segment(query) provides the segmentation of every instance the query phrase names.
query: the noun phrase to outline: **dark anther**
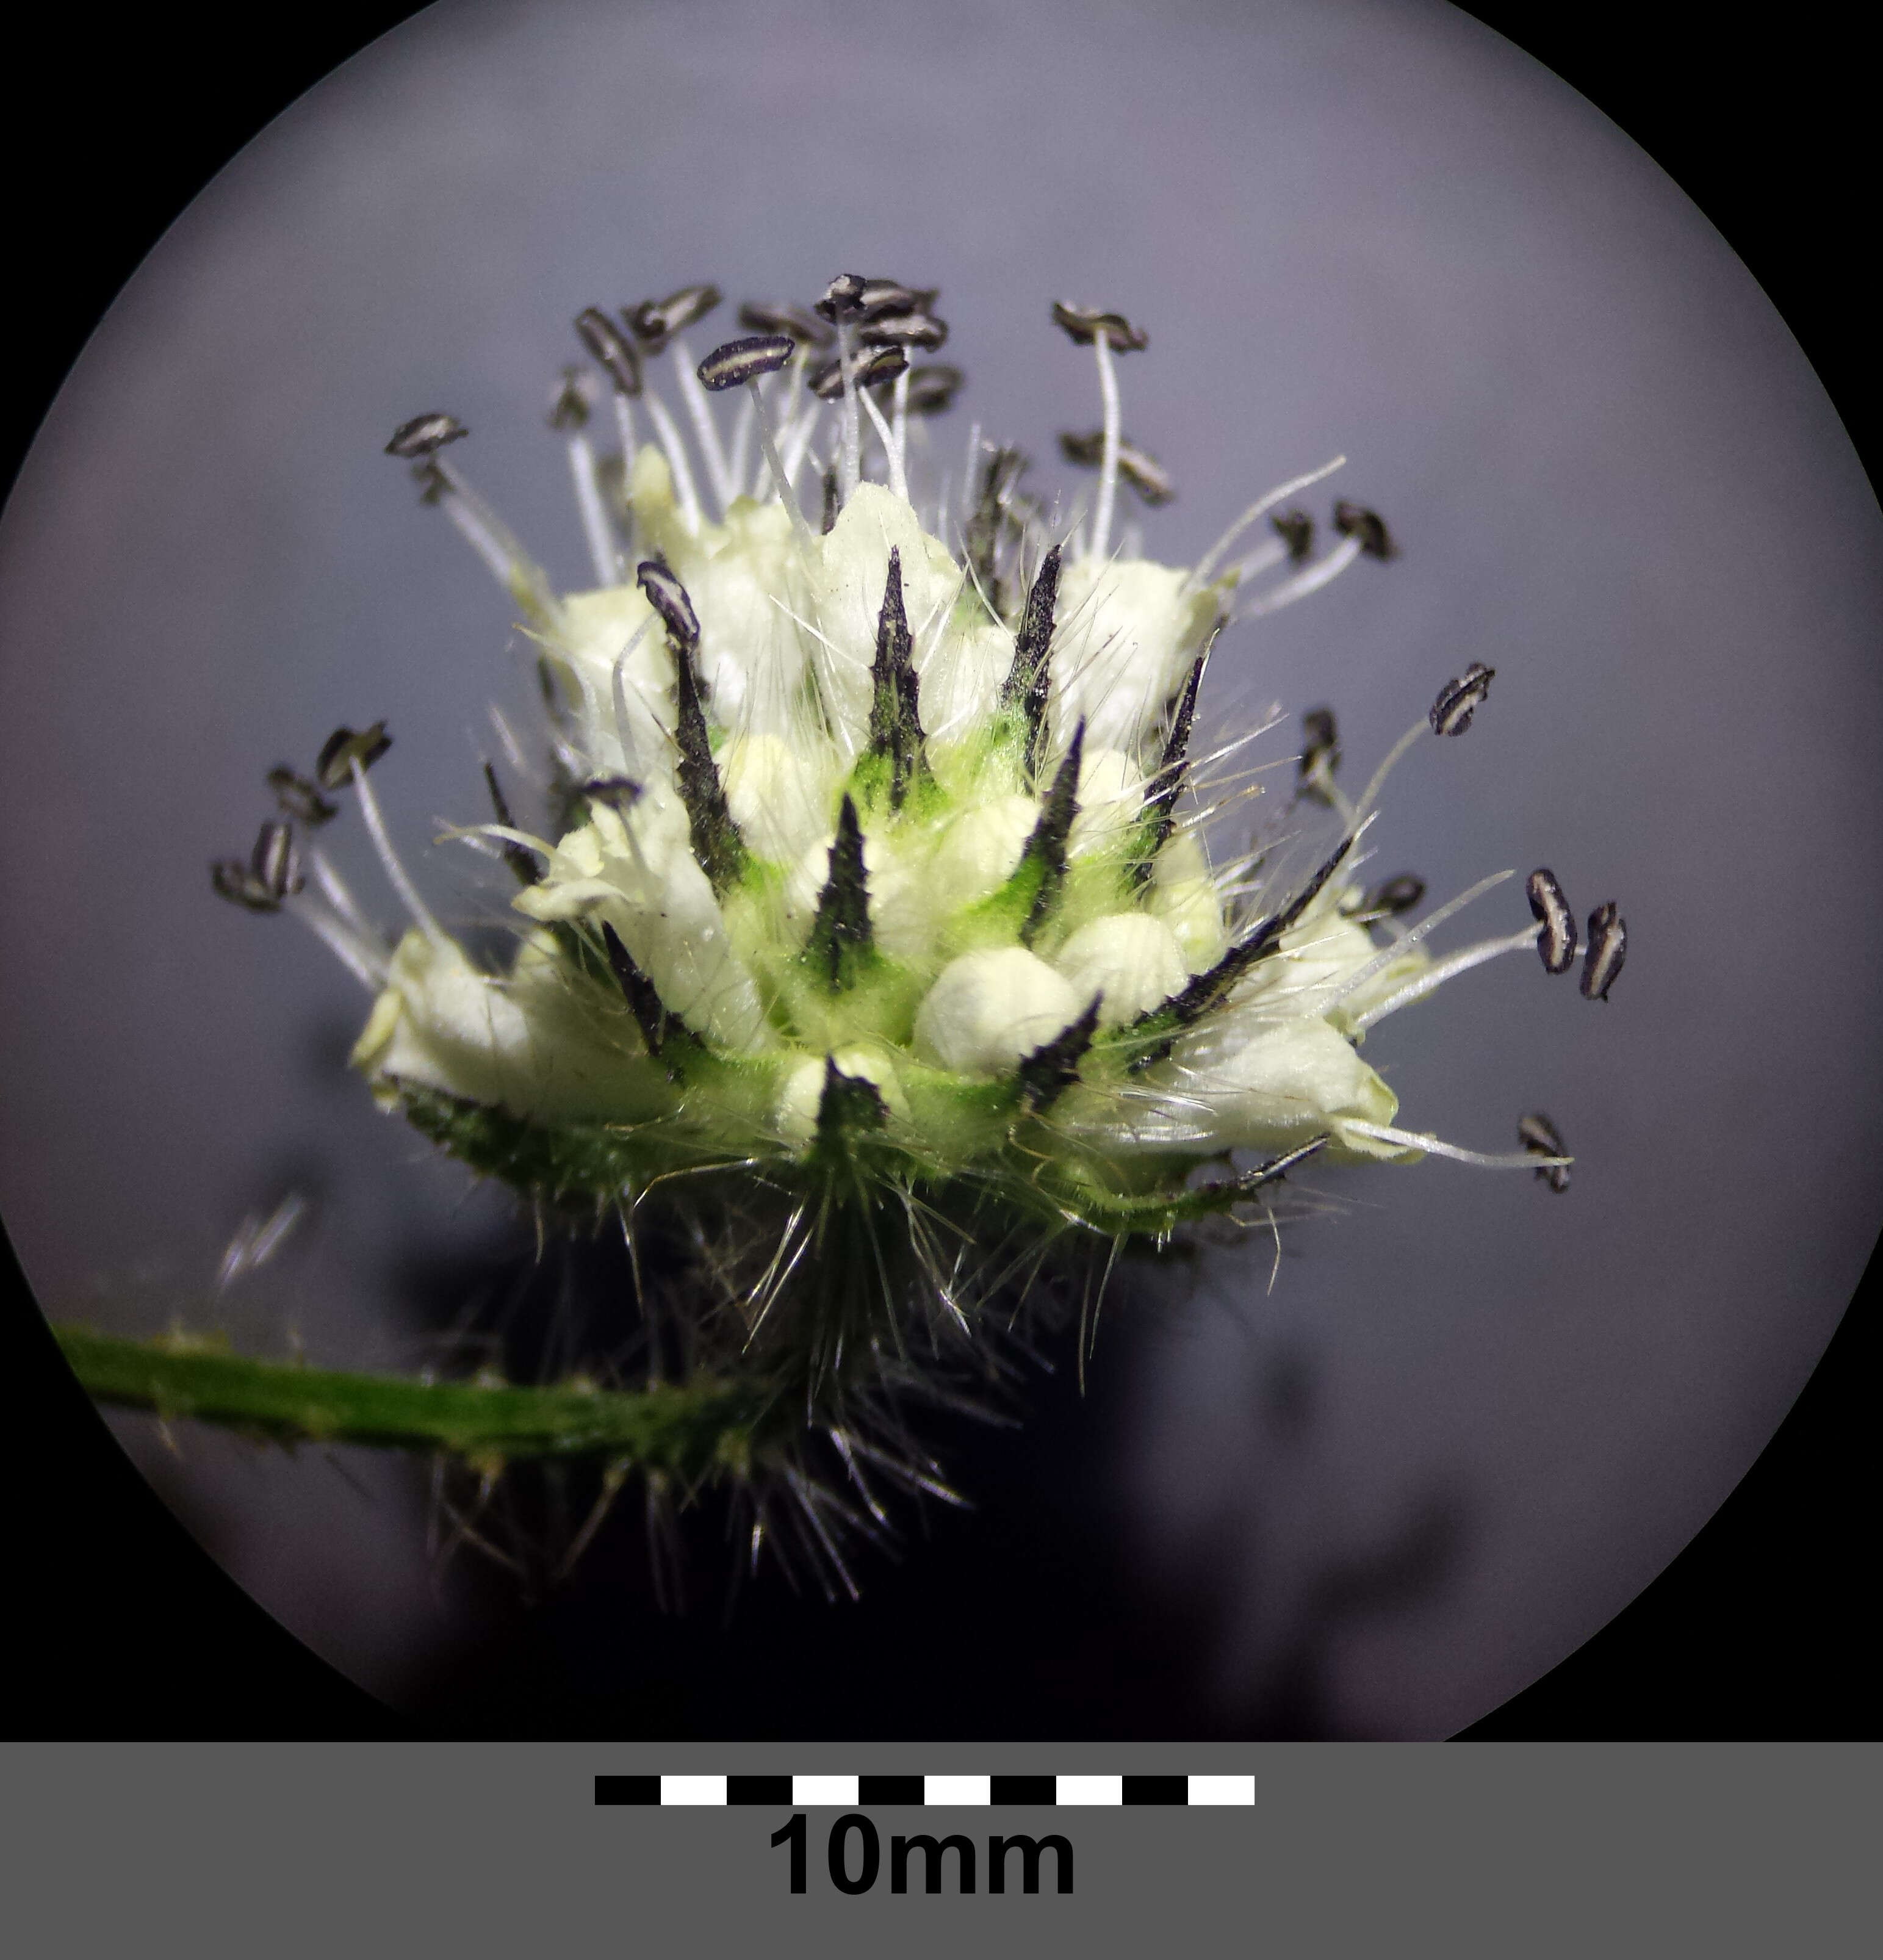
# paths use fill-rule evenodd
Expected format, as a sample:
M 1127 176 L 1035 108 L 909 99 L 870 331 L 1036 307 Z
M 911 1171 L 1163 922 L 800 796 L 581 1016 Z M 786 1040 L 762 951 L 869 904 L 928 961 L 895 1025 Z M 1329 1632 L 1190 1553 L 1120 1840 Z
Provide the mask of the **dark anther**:
M 1159 765 L 1147 781 L 1142 816 L 1142 845 L 1131 868 L 1134 881 L 1141 886 L 1151 878 L 1157 858 L 1174 826 L 1175 807 L 1187 775 L 1187 755 L 1201 685 L 1210 650 L 1207 647 L 1193 664 L 1179 698 Z
M 1542 928 L 1537 941 L 1544 970 L 1553 975 L 1566 972 L 1573 963 L 1579 948 L 1576 921 L 1557 880 L 1548 868 L 1539 868 L 1531 873 L 1525 883 L 1530 908 Z
M 323 746 L 316 760 L 316 778 L 320 790 L 332 791 L 347 786 L 351 782 L 351 765 L 356 761 L 362 770 L 370 768 L 390 748 L 391 742 L 382 720 L 360 732 L 343 726 L 336 730 Z
M 1046 1109 L 1077 1080 L 1080 1063 L 1093 1042 L 1103 997 L 1096 995 L 1084 1012 L 1058 1036 L 1024 1057 L 1017 1066 L 1016 1082 L 1023 1106 L 1037 1113 Z
M 513 839 L 499 840 L 504 861 L 519 883 L 528 887 L 541 881 L 542 874 L 534 852 Z M 506 829 L 515 828 L 513 816 L 492 763 L 486 758 L 482 763 L 485 780 L 498 824 Z
M 857 387 L 873 387 L 895 379 L 908 365 L 905 352 L 899 345 L 879 348 L 852 359 L 851 373 Z M 834 357 L 813 372 L 807 382 L 811 391 L 822 400 L 840 399 L 844 390 L 841 359 Z
M 1029 592 L 1016 644 L 1014 660 L 1001 691 L 1000 705 L 1004 711 L 1022 711 L 1026 721 L 1026 775 L 1029 782 L 1036 779 L 1050 686 L 1050 652 L 1061 562 L 1061 548 L 1056 545 L 1048 551 Z
M 1236 1178 L 1233 1188 L 1236 1198 L 1251 1197 L 1268 1185 L 1282 1180 L 1289 1171 L 1325 1148 L 1332 1140 L 1331 1135 L 1323 1134 L 1265 1161 Z
M 887 313 L 867 320 L 857 335 L 859 344 L 869 348 L 895 345 L 926 352 L 937 352 L 949 337 L 946 323 L 921 311 Z
M 548 416 L 549 426 L 561 433 L 579 430 L 586 425 L 593 411 L 592 384 L 582 368 L 571 366 L 563 369 L 561 379 L 552 395 Z
M 787 333 L 801 345 L 819 350 L 830 346 L 835 338 L 832 329 L 813 313 L 790 302 L 774 304 L 746 303 L 740 308 L 739 323 L 753 332 L 765 334 Z
M 1147 336 L 1142 330 L 1134 327 L 1121 314 L 1056 301 L 1052 307 L 1052 320 L 1078 345 L 1089 345 L 1103 332 L 1111 348 L 1116 352 L 1143 350 L 1147 345 Z
M 1303 714 L 1303 747 L 1298 762 L 1297 795 L 1329 806 L 1333 803 L 1332 777 L 1341 759 L 1335 718 L 1332 709 L 1324 706 L 1309 710 Z
M 319 828 L 338 814 L 338 807 L 324 800 L 317 785 L 285 765 L 270 769 L 266 780 L 283 813 L 310 829 Z
M 1018 934 L 1021 945 L 1030 947 L 1050 916 L 1061 893 L 1066 877 L 1068 838 L 1079 807 L 1077 797 L 1086 723 L 1080 721 L 1041 808 L 1041 813 L 1013 876 L 1015 880 L 1031 879 L 1035 881 L 1031 905 Z
M 884 596 L 880 610 L 872 678 L 873 693 L 869 733 L 870 753 L 887 758 L 890 768 L 891 809 L 900 810 L 911 784 L 928 773 L 924 731 L 920 721 L 918 677 L 913 664 L 911 635 L 906 619 L 899 549 L 889 552 Z
M 385 447 L 385 453 L 405 460 L 415 460 L 431 457 L 439 447 L 468 435 L 469 431 L 453 417 L 441 412 L 418 415 L 399 425 Z
M 709 283 L 686 287 L 662 299 L 646 301 L 626 311 L 624 316 L 631 330 L 650 354 L 658 354 L 673 336 L 698 321 L 719 304 L 722 296 L 718 288 Z
M 643 384 L 640 357 L 631 340 L 622 334 L 607 314 L 599 307 L 590 307 L 575 317 L 574 328 L 590 354 L 606 372 L 618 393 L 630 397 L 640 396 Z
M 304 885 L 291 825 L 275 819 L 262 822 L 250 857 L 250 870 L 257 886 L 276 902 L 302 889 Z
M 660 559 L 639 562 L 636 572 L 637 581 L 655 611 L 660 616 L 671 637 L 690 649 L 697 645 L 701 630 L 691 600 L 682 584 Z
M 249 864 L 239 858 L 213 861 L 210 867 L 213 890 L 225 900 L 257 913 L 271 913 L 279 910 L 279 902 L 254 875 Z
M 1398 556 L 1398 548 L 1392 539 L 1382 518 L 1375 511 L 1344 499 L 1334 504 L 1333 515 L 1334 528 L 1343 536 L 1357 536 L 1363 554 L 1384 561 Z
M 778 371 L 790 360 L 798 343 L 788 334 L 761 334 L 733 340 L 715 349 L 698 364 L 697 375 L 705 388 L 717 393 Z
M 835 837 L 829 854 L 829 870 L 806 945 L 806 957 L 833 990 L 848 988 L 856 982 L 860 969 L 873 951 L 873 936 L 869 912 L 863 837 L 854 800 L 846 794 L 841 806 Z
M 906 402 L 910 413 L 925 415 L 939 413 L 948 409 L 966 378 L 960 368 L 945 364 L 931 364 L 912 368 Z
M 666 1039 L 667 1017 L 657 988 L 632 957 L 612 924 L 603 921 L 603 933 L 609 963 L 650 1055 L 658 1057 Z
M 1589 915 L 1587 928 L 1587 952 L 1579 988 L 1584 997 L 1606 1001 L 1610 987 L 1621 972 L 1625 956 L 1627 937 L 1625 921 L 1618 915 L 1617 906 L 1611 901 L 1600 906 Z
M 1148 505 L 1156 507 L 1173 500 L 1176 492 L 1173 478 L 1149 452 L 1129 441 L 1120 441 L 1117 458 L 1119 473 Z M 1067 460 L 1078 466 L 1096 468 L 1102 464 L 1104 445 L 1102 429 L 1083 434 L 1063 432 L 1059 438 L 1061 451 Z
M 825 1156 L 843 1153 L 847 1136 L 860 1131 L 883 1129 L 887 1124 L 887 1110 L 879 1090 L 865 1077 L 848 1075 L 839 1069 L 833 1058 L 827 1056 L 825 1078 L 817 1112 L 817 1149 Z
M 1549 1117 L 1541 1112 L 1533 1112 L 1520 1118 L 1518 1127 L 1518 1139 L 1526 1150 L 1541 1157 L 1561 1157 L 1567 1154 L 1560 1134 Z M 1570 1180 L 1570 1167 L 1566 1164 L 1541 1165 L 1535 1174 L 1538 1179 L 1547 1182 L 1553 1192 L 1560 1193 L 1568 1189 Z
M 822 534 L 828 535 L 834 528 L 840 509 L 839 492 L 840 480 L 837 467 L 833 464 L 825 470 L 822 479 L 822 505 L 820 530 Z
M 1435 732 L 1442 736 L 1459 736 L 1469 727 L 1474 710 L 1484 704 L 1496 670 L 1472 662 L 1462 677 L 1453 677 L 1441 690 L 1430 711 L 1430 724 Z
M 1290 562 L 1298 565 L 1305 563 L 1311 555 L 1315 527 L 1313 520 L 1307 512 L 1296 507 L 1274 513 L 1270 520 L 1272 527 L 1287 547 Z
M 1255 964 L 1275 953 L 1284 934 L 1295 925 L 1348 854 L 1356 839 L 1350 832 L 1283 912 L 1268 918 L 1225 953 L 1214 966 L 1194 977 L 1182 991 L 1159 1006 L 1147 1010 L 1124 1031 L 1126 1040 L 1136 1048 L 1131 1066 L 1142 1070 L 1167 1055 L 1178 1033 L 1221 1004 Z
M 676 721 L 674 736 L 679 753 L 676 769 L 676 784 L 687 813 L 694 854 L 717 894 L 722 894 L 744 873 L 749 860 L 746 845 L 730 810 L 711 750 L 694 655 L 694 644 L 670 632 L 669 647 L 676 668 Z
M 1415 908 L 1422 901 L 1427 889 L 1426 881 L 1414 874 L 1401 873 L 1370 888 L 1364 895 L 1360 910 L 1363 915 L 1392 917 L 1399 915 Z
M 611 775 L 587 778 L 580 784 L 577 794 L 591 801 L 603 803 L 623 814 L 639 802 L 644 791 L 641 782 L 624 775 Z
M 862 294 L 872 282 L 857 275 L 848 273 L 838 275 L 829 282 L 824 296 L 816 304 L 814 310 L 828 321 L 854 317 L 861 310 Z

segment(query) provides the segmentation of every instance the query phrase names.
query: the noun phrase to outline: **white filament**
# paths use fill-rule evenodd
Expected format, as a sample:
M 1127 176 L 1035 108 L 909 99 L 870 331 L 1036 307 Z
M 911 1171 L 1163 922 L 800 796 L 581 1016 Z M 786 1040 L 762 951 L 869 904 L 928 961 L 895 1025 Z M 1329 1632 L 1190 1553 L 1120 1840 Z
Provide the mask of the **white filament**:
M 727 460 L 704 387 L 700 382 L 684 340 L 676 334 L 670 344 L 679 389 L 692 425 L 717 507 L 717 515 L 722 520 L 735 492 Z
M 1346 457 L 1339 455 L 1328 463 L 1277 486 L 1252 504 L 1227 529 L 1190 572 L 1185 589 L 1191 590 L 1207 582 L 1217 564 L 1243 531 L 1283 501 L 1317 483 L 1344 465 Z
M 598 587 L 616 584 L 621 569 L 612 530 L 603 499 L 595 455 L 586 434 L 578 431 L 569 438 L 568 453 L 578 509 Z
M 1108 332 L 1101 326 L 1094 334 L 1093 341 L 1104 410 L 1103 446 L 1096 506 L 1089 555 L 1102 561 L 1108 555 L 1116 492 L 1121 431 L 1121 405 Z
M 353 783 L 360 799 L 363 818 L 389 881 L 412 921 L 437 945 L 448 944 L 449 940 L 413 886 L 394 851 L 374 792 L 357 756 L 348 762 Z
M 840 504 L 847 503 L 860 479 L 860 429 L 855 380 L 855 363 L 850 325 L 847 320 L 838 323 L 838 345 L 843 383 L 843 421 L 839 479 Z
M 1347 536 L 1326 556 L 1236 609 L 1234 616 L 1237 620 L 1269 615 L 1324 587 L 1353 563 L 1363 549 L 1361 537 L 1357 532 Z
M 1442 924 L 1484 894 L 1516 875 L 1514 870 L 1507 869 L 1484 878 L 1410 929 L 1391 945 L 1348 975 L 1319 1012 L 1328 1013 Z
M 1567 1156 L 1549 1156 L 1535 1152 L 1484 1153 L 1451 1144 L 1428 1134 L 1414 1132 L 1349 1117 L 1341 1120 L 1340 1128 L 1384 1142 L 1419 1150 L 1424 1153 L 1443 1157 L 1481 1169 L 1497 1170 L 1536 1170 L 1572 1165 L 1574 1158 Z
M 800 549 L 808 551 L 812 542 L 807 524 L 779 457 L 771 422 L 761 392 L 759 380 L 755 377 L 748 382 L 749 403 L 758 428 L 765 460 L 771 476 L 775 493 L 787 511 Z
M 908 501 L 908 488 L 900 450 L 889 425 L 873 399 L 867 391 L 862 393 L 862 404 L 870 415 L 884 447 L 892 493 Z
M 1362 1032 L 1395 1013 L 1424 998 L 1452 978 L 1504 953 L 1535 948 L 1540 927 L 1533 924 L 1507 937 L 1479 942 L 1452 955 L 1430 968 L 1357 1017 L 1352 1022 L 1355 1032 Z
M 657 441 L 669 463 L 676 502 L 682 521 L 692 536 L 698 537 L 701 521 L 701 509 L 684 445 L 670 414 L 660 399 L 650 393 L 645 397 L 650 417 L 656 428 Z

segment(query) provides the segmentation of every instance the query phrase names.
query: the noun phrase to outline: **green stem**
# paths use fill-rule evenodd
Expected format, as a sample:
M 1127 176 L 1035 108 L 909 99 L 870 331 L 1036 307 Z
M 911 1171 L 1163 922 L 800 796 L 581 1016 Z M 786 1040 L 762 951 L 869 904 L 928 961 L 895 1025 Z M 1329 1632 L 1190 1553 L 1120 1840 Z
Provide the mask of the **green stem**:
M 97 1401 L 261 1433 L 275 1438 L 451 1452 L 476 1461 L 596 1457 L 669 1474 L 689 1483 L 748 1467 L 769 1398 L 762 1386 L 710 1380 L 624 1392 L 574 1383 L 530 1387 L 345 1373 L 237 1356 L 200 1338 L 170 1336 L 144 1343 L 62 1325 L 52 1331 L 80 1382 Z

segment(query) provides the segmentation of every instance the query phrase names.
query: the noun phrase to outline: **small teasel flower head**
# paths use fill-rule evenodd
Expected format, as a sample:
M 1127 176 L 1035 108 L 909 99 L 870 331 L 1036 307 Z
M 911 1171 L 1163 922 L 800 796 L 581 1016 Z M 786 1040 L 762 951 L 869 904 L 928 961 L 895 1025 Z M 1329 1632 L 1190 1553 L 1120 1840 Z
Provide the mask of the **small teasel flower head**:
M 1296 756 L 1252 759 L 1265 727 L 1207 734 L 1208 676 L 1226 635 L 1398 549 L 1376 511 L 1342 499 L 1320 532 L 1302 501 L 1342 460 L 1301 473 L 1255 500 L 1195 565 L 1166 565 L 1112 536 L 1119 484 L 1154 507 L 1172 494 L 1164 467 L 1124 433 L 1116 357 L 1147 351 L 1149 336 L 1120 312 L 1058 302 L 1050 317 L 1095 364 L 1101 425 L 1061 442 L 1090 495 L 1046 508 L 1021 492 L 1025 457 L 969 434 L 964 463 L 939 454 L 932 429 L 966 383 L 959 369 L 909 364 L 947 339 L 937 291 L 844 273 L 810 306 L 748 302 L 735 336 L 700 352 L 685 337 L 720 301 L 708 283 L 574 323 L 601 385 L 576 371 L 557 385 L 550 421 L 567 445 L 593 582 L 559 593 L 456 463 L 463 425 L 439 412 L 406 422 L 389 443 L 510 596 L 542 683 L 549 768 L 523 812 L 492 760 L 480 761 L 490 813 L 450 838 L 504 865 L 514 951 L 494 966 L 440 924 L 382 821 L 369 776 L 390 746 L 383 725 L 336 730 L 307 774 L 270 776 L 280 806 L 249 856 L 215 867 L 215 889 L 246 908 L 300 916 L 375 994 L 353 1058 L 382 1105 L 549 1214 L 685 1217 L 697 1277 L 673 1300 L 692 1365 L 761 1375 L 800 1422 L 860 1450 L 889 1405 L 980 1346 L 1058 1272 L 1210 1224 L 1274 1227 L 1287 1179 L 1435 1155 L 1566 1181 L 1568 1159 L 1547 1118 L 1525 1117 L 1516 1151 L 1482 1153 L 1399 1125 L 1398 1099 L 1369 1057 L 1378 1025 L 1499 953 L 1529 948 L 1554 975 L 1576 957 L 1575 918 L 1552 872 L 1530 877 L 1531 921 L 1440 956 L 1432 937 L 1515 873 L 1498 872 L 1421 916 L 1422 880 L 1366 877 L 1386 775 L 1424 730 L 1460 737 L 1487 703 L 1493 670 L 1475 661 L 1440 688 L 1423 713 L 1357 797 L 1344 787 L 1334 711 L 1307 712 Z M 307 833 L 354 800 L 407 924 L 386 937 Z M 1624 928 L 1611 905 L 1591 917 L 1582 993 L 1606 1000 L 1621 965 Z M 1294 793 L 1264 798 L 1264 772 L 1295 761 Z M 612 454 L 596 450 L 603 398 L 612 401 Z M 528 762 L 504 727 L 515 791 Z

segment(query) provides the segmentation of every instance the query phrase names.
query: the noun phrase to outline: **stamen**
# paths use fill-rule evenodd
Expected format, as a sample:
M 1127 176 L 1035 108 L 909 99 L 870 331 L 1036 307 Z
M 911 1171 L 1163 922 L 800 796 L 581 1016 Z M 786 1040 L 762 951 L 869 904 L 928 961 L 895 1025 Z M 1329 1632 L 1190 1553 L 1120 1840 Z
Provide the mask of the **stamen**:
M 1536 1172 L 1538 1180 L 1547 1182 L 1554 1192 L 1560 1194 L 1567 1190 L 1570 1182 L 1570 1164 L 1560 1135 L 1551 1119 L 1541 1112 L 1525 1115 L 1518 1122 L 1518 1138 L 1526 1150 L 1540 1157 L 1563 1160 L 1547 1165 L 1539 1165 Z
M 315 848 L 308 853 L 308 863 L 323 897 L 368 949 L 382 968 L 386 963 L 386 951 L 378 930 L 365 917 L 341 876 L 321 851 Z
M 1617 905 L 1611 901 L 1600 906 L 1589 915 L 1588 924 L 1588 948 L 1579 989 L 1586 998 L 1606 1001 L 1610 987 L 1621 970 L 1626 952 L 1627 934 L 1625 921 L 1618 915 Z
M 657 442 L 669 463 L 676 504 L 682 521 L 690 536 L 698 537 L 703 516 L 698 493 L 680 434 L 663 400 L 657 395 L 650 393 L 645 398 L 648 413 L 655 426 Z
M 1558 1166 L 1566 1168 L 1574 1161 L 1569 1157 L 1541 1157 L 1534 1152 L 1490 1154 L 1473 1151 L 1445 1142 L 1433 1136 L 1348 1118 L 1342 1119 L 1341 1128 L 1376 1140 L 1448 1158 L 1481 1169 L 1496 1170 L 1522 1170 Z
M 689 416 L 715 498 L 717 518 L 722 521 L 735 493 L 729 462 L 705 390 L 685 342 L 676 332 L 671 338 L 670 346 L 677 386 Z
M 315 934 L 354 977 L 370 991 L 377 993 L 384 988 L 390 977 L 390 964 L 381 953 L 308 895 L 304 894 L 287 908 L 288 912 Z
M 1325 587 L 1361 555 L 1365 546 L 1358 535 L 1347 537 L 1322 560 L 1236 608 L 1237 620 L 1270 615 Z
M 424 501 L 438 506 L 516 603 L 539 622 L 546 624 L 558 618 L 561 607 L 545 573 L 527 555 L 520 542 L 456 469 L 436 455 L 428 455 L 414 467 Z
M 1388 1017 L 1426 998 L 1452 978 L 1504 953 L 1530 949 L 1538 942 L 1538 930 L 1532 926 L 1504 937 L 1481 942 L 1447 957 L 1354 1018 L 1352 1025 L 1356 1032 L 1362 1032 Z M 1403 952 L 1406 941 L 1402 939 L 1392 950 L 1395 955 Z
M 839 468 L 839 506 L 847 503 L 860 479 L 860 432 L 853 333 L 849 320 L 840 320 L 838 323 L 838 370 L 842 379 L 842 438 Z
M 883 444 L 889 471 L 891 492 L 906 502 L 908 499 L 908 487 L 899 449 L 891 429 L 872 395 L 865 390 L 860 399 Z
M 1576 922 L 1562 890 L 1553 873 L 1545 867 L 1532 872 L 1525 884 L 1531 912 L 1544 928 L 1536 939 L 1545 971 L 1553 975 L 1565 972 L 1573 963 L 1579 947 Z
M 670 635 L 690 648 L 697 645 L 701 634 L 697 616 L 685 587 L 661 559 L 643 561 L 637 567 L 636 580 L 648 600 L 666 625 Z
M 578 510 L 598 587 L 612 586 L 619 581 L 619 556 L 603 496 L 595 455 L 584 430 L 592 410 L 585 377 L 578 368 L 566 368 L 552 399 L 549 419 L 552 428 L 568 434 L 569 460 Z
M 1359 917 L 1395 917 L 1415 908 L 1423 900 L 1427 889 L 1426 881 L 1413 873 L 1399 873 L 1369 889 L 1362 899 Z
M 1484 703 L 1496 670 L 1474 662 L 1468 665 L 1463 676 L 1453 678 L 1441 689 L 1430 711 L 1429 720 L 1435 733 L 1455 737 L 1469 729 L 1475 709 Z
M 717 287 L 705 283 L 684 288 L 663 299 L 643 301 L 625 313 L 627 325 L 650 355 L 657 355 L 665 348 L 670 338 L 706 316 L 720 304 L 722 296 Z
M 829 347 L 835 338 L 833 329 L 813 313 L 788 302 L 769 304 L 749 302 L 742 305 L 739 315 L 740 323 L 755 333 L 787 333 L 802 346 L 819 349 Z
M 1345 499 L 1337 501 L 1334 507 L 1333 521 L 1335 529 L 1344 536 L 1358 538 L 1363 552 L 1383 562 L 1398 556 L 1398 550 L 1382 520 L 1376 511 Z
M 418 460 L 430 458 L 444 444 L 464 438 L 469 432 L 466 427 L 449 414 L 436 412 L 418 415 L 399 425 L 386 445 L 385 453 L 402 460 Z
M 269 770 L 266 779 L 268 786 L 275 794 L 278 807 L 287 816 L 310 829 L 320 827 L 338 816 L 338 806 L 325 800 L 316 783 L 303 777 L 284 764 Z
M 1102 562 L 1108 557 L 1111 526 L 1115 499 L 1121 434 L 1121 409 L 1108 330 L 1102 320 L 1091 336 L 1096 358 L 1104 412 L 1103 444 L 1096 507 L 1089 556 Z
M 1506 870 L 1486 877 L 1407 931 L 1392 943 L 1352 972 L 1317 1010 L 1325 1016 L 1451 917 L 1516 873 L 1512 870 Z M 1533 943 L 1535 928 L 1526 928 L 1522 938 L 1496 943 L 1500 950 Z
M 336 730 L 321 748 L 316 765 L 316 778 L 322 790 L 336 791 L 351 782 L 352 765 L 357 762 L 362 768 L 370 768 L 388 751 L 392 745 L 383 720 L 358 733 L 344 726 Z
M 1322 706 L 1307 711 L 1303 716 L 1304 744 L 1297 765 L 1297 797 L 1331 807 L 1336 794 L 1331 778 L 1341 759 L 1335 715 L 1331 708 Z
M 945 364 L 932 364 L 909 369 L 906 397 L 907 411 L 915 415 L 926 416 L 940 413 L 950 406 L 956 394 L 965 381 L 965 374 L 959 368 Z
M 410 918 L 435 945 L 447 944 L 447 937 L 415 889 L 396 856 L 360 756 L 355 752 L 348 758 L 351 781 L 359 797 L 363 818 L 390 883 Z
M 1338 456 L 1328 463 L 1280 485 L 1259 498 L 1234 520 L 1191 571 L 1183 589 L 1191 590 L 1209 581 L 1212 571 L 1242 533 L 1280 503 L 1322 480 L 1344 465 L 1345 456 Z

